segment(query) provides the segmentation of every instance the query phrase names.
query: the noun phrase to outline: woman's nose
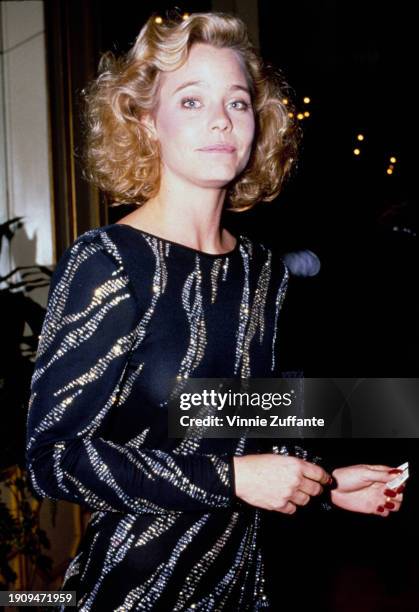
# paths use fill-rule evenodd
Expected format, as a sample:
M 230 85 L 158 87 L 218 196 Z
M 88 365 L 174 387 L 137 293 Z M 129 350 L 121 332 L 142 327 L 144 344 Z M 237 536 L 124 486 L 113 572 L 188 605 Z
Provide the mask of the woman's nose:
M 219 106 L 214 112 L 211 118 L 211 128 L 217 127 L 221 129 L 231 128 L 231 120 L 227 112 L 223 106 Z

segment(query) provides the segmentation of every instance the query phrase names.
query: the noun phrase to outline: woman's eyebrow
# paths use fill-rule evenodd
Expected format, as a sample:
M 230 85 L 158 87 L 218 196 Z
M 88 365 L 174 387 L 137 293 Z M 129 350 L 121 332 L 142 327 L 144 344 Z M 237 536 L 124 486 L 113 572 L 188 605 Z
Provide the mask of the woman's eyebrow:
M 207 84 L 206 81 L 198 80 L 192 80 L 194 81 L 189 81 L 184 83 L 176 88 L 173 92 L 173 96 L 175 94 L 182 89 L 183 89 L 189 86 Z M 242 90 L 246 92 L 250 95 L 250 91 L 249 90 L 246 86 L 239 84 L 232 84 L 229 89 L 230 90 Z

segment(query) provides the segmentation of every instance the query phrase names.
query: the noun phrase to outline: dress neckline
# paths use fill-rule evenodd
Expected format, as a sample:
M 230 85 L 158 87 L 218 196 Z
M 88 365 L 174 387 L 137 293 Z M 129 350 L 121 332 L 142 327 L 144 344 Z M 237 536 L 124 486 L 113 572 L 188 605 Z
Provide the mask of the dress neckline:
M 241 237 L 241 235 L 235 236 L 236 240 L 236 244 L 231 250 L 224 253 L 217 254 L 209 253 L 182 244 L 159 236 L 125 223 L 114 223 L 109 226 L 122 226 L 127 227 L 133 231 L 137 233 L 151 237 L 185 250 L 198 254 L 201 256 L 209 258 L 221 258 L 230 256 L 234 254 L 239 248 Z

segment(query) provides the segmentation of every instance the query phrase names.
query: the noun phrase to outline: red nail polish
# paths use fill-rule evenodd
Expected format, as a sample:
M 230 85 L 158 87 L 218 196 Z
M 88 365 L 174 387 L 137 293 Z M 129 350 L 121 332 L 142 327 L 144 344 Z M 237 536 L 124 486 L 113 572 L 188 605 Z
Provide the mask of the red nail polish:
M 325 486 L 327 486 L 331 488 L 332 489 L 336 489 L 338 485 L 336 479 L 332 476 L 330 476 L 328 481 Z
M 395 497 L 397 495 L 398 489 L 397 491 L 389 489 L 385 489 L 384 494 L 385 495 L 389 497 Z
M 382 506 L 378 506 L 377 509 L 378 512 L 384 512 L 384 507 Z
M 386 502 L 385 504 L 385 508 L 389 509 L 393 509 L 395 506 L 395 504 L 391 502 Z
M 396 489 L 397 494 L 398 493 L 402 493 L 405 489 L 405 485 L 401 485 L 398 489 Z
M 403 472 L 404 471 L 396 468 L 391 470 L 387 473 L 392 474 L 399 474 Z

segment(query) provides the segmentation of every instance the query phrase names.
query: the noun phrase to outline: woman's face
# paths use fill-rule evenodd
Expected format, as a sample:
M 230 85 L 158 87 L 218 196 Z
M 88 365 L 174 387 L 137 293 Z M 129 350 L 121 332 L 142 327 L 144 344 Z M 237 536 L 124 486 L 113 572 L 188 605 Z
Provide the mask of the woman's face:
M 224 187 L 238 175 L 246 166 L 250 156 L 255 129 L 255 124 L 250 94 L 243 69 L 234 51 L 230 49 L 219 49 L 206 44 L 199 43 L 192 46 L 186 63 L 175 71 L 163 73 L 159 102 L 153 124 L 156 136 L 160 143 L 162 160 L 162 172 L 168 172 L 184 181 L 204 187 Z M 206 151 L 202 148 L 224 143 L 235 148 L 232 152 L 222 151 Z M 190 84 L 191 80 L 199 83 Z

